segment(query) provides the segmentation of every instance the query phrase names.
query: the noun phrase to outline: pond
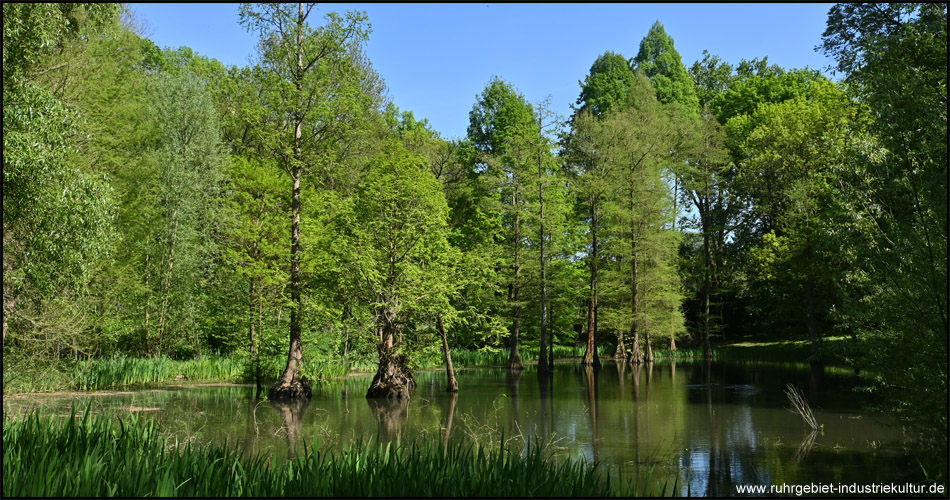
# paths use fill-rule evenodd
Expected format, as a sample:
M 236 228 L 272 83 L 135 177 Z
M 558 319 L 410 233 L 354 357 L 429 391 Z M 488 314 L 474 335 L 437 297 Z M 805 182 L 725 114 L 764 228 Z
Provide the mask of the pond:
M 417 388 L 411 401 L 404 404 L 365 400 L 364 394 L 373 376 L 360 375 L 315 386 L 312 400 L 306 404 L 279 406 L 254 398 L 254 387 L 239 385 L 200 385 L 131 392 L 57 394 L 5 397 L 5 419 L 34 407 L 65 416 L 71 407 L 141 413 L 155 419 L 173 442 L 228 443 L 252 452 L 290 454 L 295 443 L 318 441 L 322 448 L 372 438 L 384 441 L 431 440 L 459 440 L 497 448 L 502 440 L 515 447 L 542 442 L 553 456 L 597 460 L 629 477 L 677 480 L 677 495 L 735 495 L 735 484 L 900 483 L 922 479 L 912 458 L 905 455 L 899 430 L 887 416 L 866 411 L 864 395 L 852 389 L 861 382 L 846 369 L 786 363 L 661 362 L 641 365 L 616 365 L 608 361 L 598 370 L 581 368 L 575 360 L 559 361 L 551 378 L 539 380 L 532 364 L 522 374 L 511 374 L 502 368 L 461 369 L 457 374 L 461 392 L 457 395 L 445 394 L 445 371 L 416 372 Z M 812 433 L 798 414 L 791 412 L 784 389 L 789 382 L 801 389 L 824 430 Z

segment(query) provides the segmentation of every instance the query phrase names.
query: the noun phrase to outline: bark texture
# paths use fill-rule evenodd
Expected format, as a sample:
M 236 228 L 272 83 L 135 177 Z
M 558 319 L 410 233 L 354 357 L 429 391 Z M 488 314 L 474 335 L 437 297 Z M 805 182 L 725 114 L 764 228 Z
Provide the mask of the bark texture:
M 441 314 L 437 318 L 437 326 L 441 337 L 447 372 L 447 384 L 446 391 L 456 393 L 458 392 L 458 384 L 455 375 L 454 368 L 451 357 L 450 350 L 448 345 L 447 338 Z

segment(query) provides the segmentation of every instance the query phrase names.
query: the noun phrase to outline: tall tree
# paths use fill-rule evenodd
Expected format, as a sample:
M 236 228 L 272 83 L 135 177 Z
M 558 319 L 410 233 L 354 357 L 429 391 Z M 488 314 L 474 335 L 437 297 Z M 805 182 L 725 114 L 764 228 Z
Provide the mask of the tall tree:
M 605 157 L 598 147 L 602 127 L 597 116 L 585 109 L 575 113 L 572 121 L 570 134 L 566 138 L 564 148 L 568 171 L 576 190 L 578 203 L 586 221 L 588 241 L 585 251 L 589 274 L 589 295 L 587 299 L 586 330 L 586 346 L 581 365 L 600 365 L 597 347 L 598 316 L 600 295 L 601 229 L 603 216 L 602 209 L 609 187 L 608 175 L 609 167 Z
M 468 136 L 475 148 L 479 151 L 482 170 L 494 180 L 504 216 L 505 234 L 501 237 L 511 253 L 505 259 L 507 295 L 511 321 L 510 332 L 508 369 L 523 370 L 519 347 L 523 306 L 522 290 L 525 278 L 523 274 L 525 244 L 527 235 L 524 227 L 531 166 L 535 157 L 531 145 L 537 141 L 538 132 L 533 107 L 508 83 L 495 76 L 479 96 L 470 113 Z
M 847 195 L 861 223 L 853 234 L 862 234 L 849 245 L 860 265 L 851 277 L 867 283 L 864 294 L 854 301 L 849 323 L 859 332 L 861 341 L 855 352 L 856 363 L 877 374 L 876 388 L 892 410 L 933 459 L 935 474 L 945 474 L 947 453 L 946 359 L 947 353 L 947 97 L 947 4 L 904 3 L 900 4 L 838 4 L 830 9 L 821 51 L 835 59 L 837 71 L 842 73 L 852 95 L 871 110 L 869 129 L 874 139 L 857 144 L 842 176 Z M 912 364 L 894 363 L 900 359 L 915 359 Z
M 705 357 L 710 359 L 711 353 L 709 340 L 713 330 L 711 305 L 713 298 L 714 290 L 718 290 L 722 251 L 724 246 L 730 209 L 729 196 L 727 192 L 729 160 L 727 151 L 724 144 L 725 135 L 716 119 L 706 107 L 700 117 L 699 126 L 693 138 L 689 154 L 692 160 L 682 168 L 680 176 L 683 182 L 683 191 L 695 209 L 698 216 L 698 227 L 702 235 L 703 255 L 702 299 L 700 315 L 702 323 L 702 335 Z
M 656 92 L 656 98 L 662 103 L 667 104 L 675 102 L 685 107 L 692 115 L 699 112 L 699 103 L 695 90 L 694 84 L 678 52 L 675 48 L 673 40 L 666 32 L 662 24 L 657 20 L 641 42 L 637 56 L 631 62 L 632 66 L 641 71 L 649 78 Z
M 610 111 L 628 108 L 629 97 L 631 90 L 636 85 L 636 72 L 632 70 L 627 60 L 623 55 L 609 51 L 599 56 L 592 65 L 584 81 L 580 83 L 582 89 L 576 103 L 580 110 L 586 110 L 596 116 L 602 115 Z
M 31 298 L 35 304 L 56 292 L 78 288 L 85 284 L 93 258 L 108 251 L 112 221 L 111 192 L 98 175 L 80 168 L 82 153 L 82 118 L 58 97 L 56 86 L 50 86 L 44 77 L 60 68 L 50 62 L 54 55 L 117 22 L 119 9 L 117 5 L 75 4 L 3 4 L 3 343 L 7 338 L 9 320 L 16 316 L 18 308 Z
M 608 309 L 611 326 L 619 334 L 614 358 L 639 362 L 652 360 L 651 331 L 660 326 L 654 306 L 657 302 L 650 294 L 668 288 L 663 283 L 674 276 L 666 267 L 666 261 L 676 252 L 662 250 L 673 241 L 662 237 L 672 204 L 672 196 L 662 176 L 670 148 L 669 121 L 648 80 L 640 73 L 637 86 L 632 90 L 627 110 L 611 113 L 602 118 L 603 123 L 597 148 L 603 154 L 608 165 L 610 190 L 604 209 L 607 240 L 606 251 L 613 257 L 607 277 L 614 296 Z
M 421 318 L 431 318 L 446 310 L 455 286 L 448 273 L 456 254 L 447 239 L 447 207 L 440 183 L 432 174 L 424 158 L 409 153 L 397 142 L 393 142 L 372 162 L 367 174 L 354 196 L 348 200 L 337 219 L 336 230 L 341 236 L 337 256 L 351 271 L 358 295 L 371 307 L 375 342 L 379 358 L 378 370 L 367 392 L 367 398 L 408 399 L 416 386 L 408 365 L 414 349 L 419 346 L 410 327 Z
M 797 326 L 802 318 L 811 340 L 813 351 L 817 352 L 821 337 L 821 325 L 826 322 L 825 313 L 834 301 L 835 271 L 831 265 L 833 259 L 819 253 L 820 242 L 828 239 L 828 228 L 822 219 L 828 215 L 832 196 L 831 177 L 841 160 L 842 145 L 846 140 L 852 111 L 843 93 L 829 80 L 816 80 L 809 90 L 809 95 L 800 95 L 780 103 L 762 103 L 753 114 L 734 117 L 726 124 L 730 136 L 736 139 L 741 166 L 737 178 L 737 187 L 749 195 L 754 213 L 763 214 L 772 236 L 752 245 L 753 257 L 748 263 L 756 265 L 758 255 L 767 262 L 783 263 L 788 267 L 786 273 L 775 274 L 775 269 L 768 265 L 749 275 L 761 277 L 765 281 L 749 287 L 750 297 L 760 303 L 760 317 L 783 320 L 778 326 Z M 772 289 L 773 293 L 760 297 L 758 291 L 766 289 L 765 283 L 773 280 L 778 287 Z M 786 314 L 779 314 L 777 308 L 783 307 Z M 781 257 L 774 252 L 791 252 Z
M 307 22 L 315 4 L 260 4 L 255 8 L 245 3 L 240 10 L 241 22 L 248 30 L 258 32 L 260 64 L 265 70 L 264 88 L 261 93 L 265 112 L 255 127 L 255 131 L 292 180 L 290 276 L 291 314 L 287 368 L 268 394 L 271 400 L 309 398 L 311 393 L 308 383 L 301 380 L 300 371 L 302 360 L 301 319 L 302 312 L 301 249 L 301 183 L 305 174 L 324 158 L 333 143 L 342 139 L 343 129 L 360 109 L 366 97 L 361 92 L 359 67 L 348 48 L 365 42 L 369 33 L 365 13 L 349 12 L 343 17 L 335 13 L 326 14 L 326 25 L 314 28 Z

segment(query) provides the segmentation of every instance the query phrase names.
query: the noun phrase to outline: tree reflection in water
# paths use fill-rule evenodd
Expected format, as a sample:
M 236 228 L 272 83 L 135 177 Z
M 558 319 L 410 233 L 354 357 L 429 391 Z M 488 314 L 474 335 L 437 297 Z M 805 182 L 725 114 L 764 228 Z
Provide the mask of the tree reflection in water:
M 378 431 L 377 435 L 379 443 L 383 444 L 395 441 L 399 441 L 402 436 L 403 429 L 408 419 L 408 413 L 409 399 L 399 399 L 367 398 L 366 400 L 378 424 Z
M 289 458 L 296 458 L 297 447 L 301 445 L 300 434 L 304 416 L 310 401 L 309 399 L 295 399 L 297 400 L 275 401 L 270 401 L 270 405 L 277 411 L 281 418 L 282 422 L 282 428 L 285 432 L 288 449 Z

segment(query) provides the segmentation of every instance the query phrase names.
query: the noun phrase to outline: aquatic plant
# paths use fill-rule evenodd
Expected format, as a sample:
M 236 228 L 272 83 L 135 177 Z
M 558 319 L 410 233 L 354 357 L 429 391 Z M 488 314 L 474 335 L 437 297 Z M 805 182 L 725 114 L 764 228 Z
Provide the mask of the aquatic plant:
M 573 459 L 553 460 L 546 456 L 542 446 L 529 446 L 519 452 L 500 446 L 495 450 L 458 442 L 445 448 L 433 441 L 398 444 L 370 441 L 328 451 L 321 450 L 317 441 L 286 460 L 274 454 L 245 456 L 239 448 L 187 444 L 177 448 L 158 432 L 155 421 L 133 415 L 119 418 L 87 411 L 80 417 L 43 417 L 36 411 L 23 418 L 3 421 L 3 496 L 15 496 L 384 496 L 580 496 L 585 497 L 628 496 L 675 491 L 666 482 L 639 487 L 617 475 L 610 476 L 601 465 Z

